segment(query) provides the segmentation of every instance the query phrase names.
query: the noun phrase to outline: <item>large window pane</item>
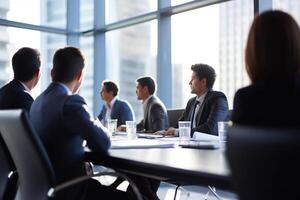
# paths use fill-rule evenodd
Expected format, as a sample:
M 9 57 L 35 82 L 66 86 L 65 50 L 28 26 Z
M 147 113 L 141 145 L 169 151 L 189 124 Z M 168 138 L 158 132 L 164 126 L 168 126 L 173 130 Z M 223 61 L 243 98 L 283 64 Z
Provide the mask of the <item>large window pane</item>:
M 80 40 L 80 48 L 82 51 L 85 57 L 85 64 L 86 66 L 85 77 L 82 83 L 80 91 L 79 90 L 80 95 L 82 95 L 86 101 L 90 110 L 89 110 L 92 114 L 93 108 L 93 95 L 99 95 L 98 93 L 96 94 L 93 93 L 93 83 L 94 78 L 93 73 L 93 65 L 94 67 L 93 60 L 93 54 L 94 56 L 93 48 L 93 44 L 94 40 L 93 37 L 89 36 L 91 37 L 81 37 Z M 96 115 L 99 113 L 95 113 Z
M 300 1 L 298 0 L 273 0 L 273 9 L 279 9 L 289 13 L 290 14 L 294 17 L 298 24 L 300 24 Z
M 157 1 L 155 0 L 107 0 L 105 1 L 106 5 L 106 23 L 110 23 L 118 21 L 124 19 L 147 13 L 153 11 L 157 9 Z
M 27 23 L 31 24 L 49 26 L 61 28 L 66 28 L 66 0 L 1 0 L 1 4 L 7 5 L 8 11 L 7 15 L 7 19 L 15 21 Z
M 1 48 L 0 59 L 1 66 L 0 69 L 1 73 L 0 79 L 1 87 L 6 83 L 13 78 L 13 72 L 11 63 L 11 59 L 14 53 L 20 48 L 25 47 L 29 47 L 34 48 L 39 50 L 41 55 L 41 67 L 42 75 L 38 85 L 32 92 L 33 96 L 36 96 L 47 87 L 51 80 L 50 73 L 50 69 L 52 66 L 52 59 L 54 51 L 58 48 L 65 45 L 65 36 L 60 35 L 43 33 L 36 31 L 27 30 L 14 28 L 9 28 L 0 26 L 0 50 Z
M 136 88 L 136 80 L 139 76 L 148 75 L 156 77 L 156 68 L 157 40 L 156 36 L 157 32 L 157 21 L 149 22 L 118 30 L 109 32 L 107 34 L 107 78 L 111 79 L 119 83 L 120 91 L 119 97 L 129 101 L 135 111 L 136 117 L 139 120 L 142 116 L 142 107 L 141 103 L 137 101 L 135 92 Z
M 93 28 L 94 16 L 94 0 L 80 0 L 80 29 L 83 31 L 88 30 Z
M 223 91 L 226 95 L 229 102 L 229 107 L 232 108 L 232 103 L 235 91 L 239 88 L 248 84 L 249 80 L 245 72 L 244 61 L 244 51 L 246 39 L 251 22 L 253 18 L 253 0 L 247 0 L 241 1 L 238 0 L 214 5 L 172 16 L 172 54 L 173 76 L 173 107 L 184 107 L 191 96 L 190 92 L 189 83 L 191 72 L 190 68 L 192 64 L 199 63 L 205 63 L 211 65 L 216 70 L 217 78 L 213 89 Z

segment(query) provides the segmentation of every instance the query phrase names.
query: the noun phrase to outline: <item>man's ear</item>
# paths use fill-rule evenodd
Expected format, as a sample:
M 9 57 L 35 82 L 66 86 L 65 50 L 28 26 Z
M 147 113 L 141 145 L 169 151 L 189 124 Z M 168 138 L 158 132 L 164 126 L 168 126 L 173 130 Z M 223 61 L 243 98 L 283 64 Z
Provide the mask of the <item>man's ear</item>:
M 76 79 L 78 82 L 81 82 L 83 78 L 83 74 L 84 74 L 83 70 L 82 70 L 77 74 Z
M 51 70 L 51 74 L 52 80 L 55 74 L 54 69 L 53 71 L 53 67 Z
M 41 72 L 39 68 L 35 73 L 35 76 L 39 79 L 41 75 Z
M 207 86 L 207 80 L 208 79 L 204 78 L 202 80 L 201 78 L 201 83 L 206 86 Z

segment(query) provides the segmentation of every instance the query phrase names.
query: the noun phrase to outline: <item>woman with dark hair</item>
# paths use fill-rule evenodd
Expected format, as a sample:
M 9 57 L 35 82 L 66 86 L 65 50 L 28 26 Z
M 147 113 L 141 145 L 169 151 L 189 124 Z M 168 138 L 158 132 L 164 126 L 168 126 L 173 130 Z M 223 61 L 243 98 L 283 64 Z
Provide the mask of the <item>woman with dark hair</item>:
M 293 18 L 287 13 L 280 11 L 267 11 L 255 17 L 249 33 L 245 54 L 246 68 L 251 81 L 251 85 L 241 89 L 235 94 L 233 111 L 232 116 L 232 121 L 238 124 L 288 127 L 293 126 L 300 126 L 300 117 L 294 117 L 300 115 L 300 78 L 299 74 L 300 64 L 300 32 L 299 27 Z

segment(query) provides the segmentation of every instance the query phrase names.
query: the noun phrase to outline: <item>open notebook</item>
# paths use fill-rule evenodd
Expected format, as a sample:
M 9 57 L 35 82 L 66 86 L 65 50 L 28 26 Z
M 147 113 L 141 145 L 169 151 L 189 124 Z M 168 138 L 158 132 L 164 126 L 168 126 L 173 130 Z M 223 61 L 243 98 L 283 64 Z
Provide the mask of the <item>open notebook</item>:
M 174 147 L 174 142 L 167 141 L 153 140 L 146 139 L 142 139 L 138 138 L 140 139 L 128 140 L 120 140 L 112 141 L 111 149 L 132 149 L 149 148 L 170 148 Z

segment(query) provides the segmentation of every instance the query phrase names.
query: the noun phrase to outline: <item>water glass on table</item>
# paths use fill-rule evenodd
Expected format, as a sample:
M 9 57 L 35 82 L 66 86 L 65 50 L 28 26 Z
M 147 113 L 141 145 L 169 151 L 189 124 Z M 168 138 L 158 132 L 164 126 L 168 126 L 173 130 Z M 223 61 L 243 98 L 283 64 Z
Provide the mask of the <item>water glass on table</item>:
M 108 130 L 111 137 L 116 131 L 117 129 L 117 119 L 109 119 L 107 125 Z
M 228 128 L 230 124 L 230 122 L 228 121 L 219 121 L 218 124 L 218 135 L 221 143 L 222 142 L 226 142 L 227 138 L 227 134 Z
M 136 122 L 134 121 L 126 121 L 126 130 L 128 139 L 135 139 L 137 138 L 136 131 Z
M 191 136 L 191 122 L 189 121 L 180 121 L 178 122 L 179 132 L 179 140 L 180 144 L 186 143 L 190 140 Z

